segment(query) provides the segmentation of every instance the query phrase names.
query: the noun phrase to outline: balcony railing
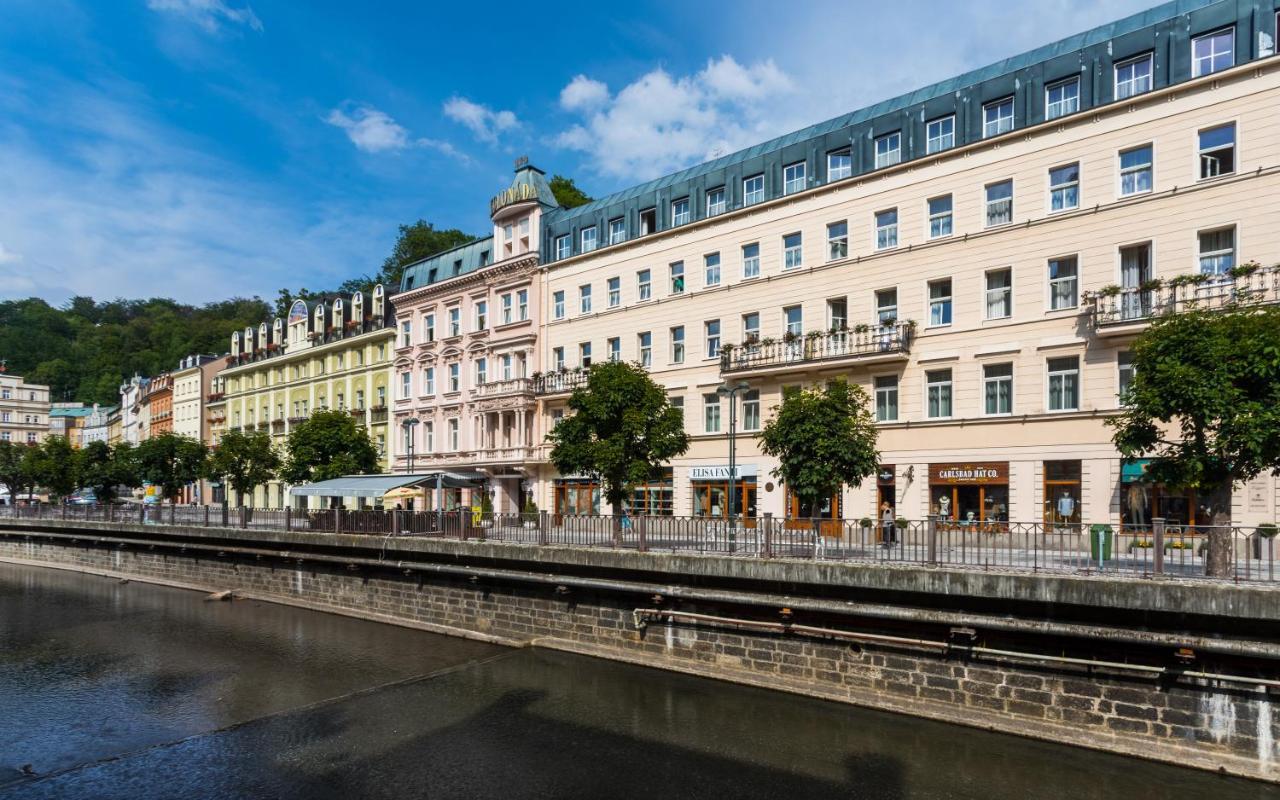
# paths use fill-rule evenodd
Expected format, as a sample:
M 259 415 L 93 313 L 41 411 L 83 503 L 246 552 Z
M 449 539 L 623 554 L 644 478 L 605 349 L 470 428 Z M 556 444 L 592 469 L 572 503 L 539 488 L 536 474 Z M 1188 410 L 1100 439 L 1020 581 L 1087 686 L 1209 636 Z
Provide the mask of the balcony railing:
M 1161 315 L 1183 313 L 1194 310 L 1215 310 L 1242 306 L 1280 303 L 1280 266 L 1239 272 L 1235 275 L 1198 275 L 1164 281 L 1150 281 L 1139 287 L 1108 287 L 1092 296 L 1092 320 L 1095 328 L 1141 323 Z
M 367 318 L 359 323 L 347 323 L 347 327 L 330 327 L 322 331 L 315 331 L 308 334 L 306 339 L 316 345 L 332 343 L 375 331 L 388 329 L 392 326 L 389 321 L 379 318 Z M 235 355 L 226 356 L 227 367 L 231 367 L 273 359 L 287 353 L 287 349 L 279 343 L 274 342 L 262 347 Z
M 586 384 L 589 370 L 578 369 L 550 372 L 539 375 L 532 379 L 535 394 L 542 395 L 547 395 L 570 392 L 574 389 Z
M 288 418 L 288 422 L 290 426 L 294 426 L 306 421 L 308 417 L 306 416 L 294 416 Z
M 732 373 L 810 365 L 831 362 L 899 357 L 908 353 L 915 326 L 913 322 L 902 322 L 796 336 L 791 339 L 750 341 L 742 345 L 726 345 L 721 352 L 721 373 Z
M 286 423 L 284 419 L 276 419 L 271 421 L 271 432 L 274 434 L 281 434 L 285 432 L 286 427 Z
M 386 423 L 388 419 L 388 410 L 386 406 L 379 406 L 370 409 L 370 424 Z
M 475 396 L 480 397 L 495 397 L 519 394 L 532 394 L 534 390 L 533 380 L 529 378 L 516 378 L 491 382 L 480 385 L 475 390 Z

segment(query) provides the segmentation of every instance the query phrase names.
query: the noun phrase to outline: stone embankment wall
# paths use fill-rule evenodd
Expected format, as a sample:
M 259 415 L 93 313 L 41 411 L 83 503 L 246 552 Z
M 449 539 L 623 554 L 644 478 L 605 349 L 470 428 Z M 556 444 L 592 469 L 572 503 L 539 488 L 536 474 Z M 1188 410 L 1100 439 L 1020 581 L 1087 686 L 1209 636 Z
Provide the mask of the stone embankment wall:
M 1009 655 L 976 652 L 955 638 L 956 628 L 899 624 L 890 631 L 853 616 L 827 615 L 811 628 L 776 629 L 792 615 L 787 611 L 676 597 L 677 575 L 667 596 L 643 593 L 641 587 L 613 590 L 568 576 L 563 583 L 497 579 L 483 568 L 468 576 L 465 560 L 453 556 L 450 570 L 426 563 L 317 556 L 266 542 L 257 550 L 139 542 L 138 534 L 72 536 L 31 536 L 0 530 L 0 559 L 35 563 L 273 600 L 521 646 L 545 646 L 1032 737 L 1280 782 L 1280 717 L 1275 688 L 1265 684 L 1279 662 L 1257 659 L 1232 662 L 1237 677 L 1250 663 L 1257 682 L 1218 680 L 1123 667 L 1124 647 L 1113 643 L 1099 647 L 1096 659 L 1052 660 L 1051 648 L 1080 657 L 1081 647 L 1017 636 L 995 640 Z

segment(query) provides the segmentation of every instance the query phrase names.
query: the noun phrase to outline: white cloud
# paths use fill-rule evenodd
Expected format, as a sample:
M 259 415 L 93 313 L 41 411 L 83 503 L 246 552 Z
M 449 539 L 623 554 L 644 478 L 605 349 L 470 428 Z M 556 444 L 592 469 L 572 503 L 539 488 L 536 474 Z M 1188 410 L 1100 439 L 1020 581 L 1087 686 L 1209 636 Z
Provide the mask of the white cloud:
M 513 129 L 519 126 L 519 122 L 515 114 L 508 110 L 495 111 L 483 105 L 456 95 L 444 103 L 443 110 L 445 115 L 469 128 L 478 139 L 489 142 L 496 141 L 499 134 Z
M 560 92 L 560 104 L 562 108 L 572 111 L 583 110 L 593 110 L 608 100 L 609 92 L 606 84 L 581 74 L 574 77 L 572 81 Z
M 329 124 L 344 130 L 351 141 L 360 150 L 373 153 L 400 150 L 409 146 L 408 132 L 386 113 L 369 107 L 358 107 L 350 115 L 340 109 L 333 109 L 325 120 Z
M 559 134 L 555 140 L 560 146 L 587 154 L 591 167 L 603 175 L 621 179 L 645 180 L 747 146 L 794 127 L 798 121 L 777 110 L 786 106 L 775 101 L 794 92 L 794 82 L 769 59 L 745 67 L 728 55 L 708 61 L 704 69 L 693 75 L 676 78 L 661 68 L 651 71 L 611 96 L 604 84 L 581 75 L 574 78 L 561 92 L 561 107 L 578 112 L 582 119 Z
M 0 242 L 0 265 L 15 264 L 22 261 L 22 255 L 8 250 L 2 242 Z
M 171 13 L 186 18 L 209 33 L 217 33 L 224 24 L 248 27 L 261 33 L 263 25 L 250 6 L 246 5 L 242 8 L 233 8 L 221 0 L 147 0 L 147 7 L 154 11 Z

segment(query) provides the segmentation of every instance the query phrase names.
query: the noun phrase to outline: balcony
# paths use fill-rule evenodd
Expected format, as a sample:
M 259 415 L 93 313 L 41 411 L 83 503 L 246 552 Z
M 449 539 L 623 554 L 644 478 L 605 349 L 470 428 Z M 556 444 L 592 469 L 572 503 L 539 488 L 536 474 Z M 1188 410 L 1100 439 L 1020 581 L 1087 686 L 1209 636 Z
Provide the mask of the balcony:
M 225 399 L 225 393 L 221 392 L 208 393 L 206 397 L 206 402 L 210 404 L 221 402 Z
M 274 434 L 282 434 L 286 432 L 286 423 L 284 419 L 276 419 L 271 421 L 271 432 Z
M 1167 281 L 1153 280 L 1136 287 L 1107 287 L 1090 297 L 1092 304 L 1091 316 L 1093 327 L 1100 336 L 1117 336 L 1131 334 L 1143 328 L 1155 317 L 1198 310 L 1213 310 L 1280 303 L 1280 266 L 1265 268 L 1242 265 L 1229 274 L 1180 276 Z
M 348 414 L 354 418 L 359 423 L 363 423 L 366 416 L 366 410 L 363 408 L 353 408 L 348 410 Z
M 576 368 L 576 369 L 545 373 L 535 376 L 532 380 L 534 393 L 538 395 L 552 395 L 572 392 L 576 388 L 586 385 L 589 369 Z
M 388 410 L 386 406 L 377 406 L 370 409 L 370 413 L 369 424 L 375 424 L 386 423 L 388 419 Z
M 305 422 L 309 418 L 306 416 L 294 416 L 288 418 L 288 422 L 291 427 Z
M 907 357 L 915 325 L 911 321 L 884 325 L 858 326 L 852 330 L 817 332 L 780 340 L 767 339 L 738 346 L 727 345 L 722 348 L 720 369 L 723 374 L 759 374 L 790 371 L 821 366 L 835 366 L 858 362 L 872 362 L 901 360 Z
M 530 378 L 518 378 L 491 382 L 480 385 L 474 391 L 475 396 L 479 398 L 490 398 L 534 393 L 534 381 Z

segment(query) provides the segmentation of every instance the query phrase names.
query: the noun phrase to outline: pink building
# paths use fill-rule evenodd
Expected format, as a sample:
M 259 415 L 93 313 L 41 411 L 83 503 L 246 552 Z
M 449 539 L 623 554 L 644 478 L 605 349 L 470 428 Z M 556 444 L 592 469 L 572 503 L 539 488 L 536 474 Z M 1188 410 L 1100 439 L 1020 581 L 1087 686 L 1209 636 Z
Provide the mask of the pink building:
M 459 478 L 473 477 L 474 492 L 484 485 L 498 513 L 520 511 L 536 477 L 534 470 L 547 460 L 532 377 L 538 370 L 538 280 L 540 219 L 544 210 L 558 206 L 543 173 L 521 160 L 511 186 L 491 201 L 492 235 L 428 258 L 405 269 L 400 292 L 393 299 L 398 330 L 393 370 L 394 420 L 392 472 L 448 472 Z M 446 507 L 480 500 L 454 487 L 442 499 Z

